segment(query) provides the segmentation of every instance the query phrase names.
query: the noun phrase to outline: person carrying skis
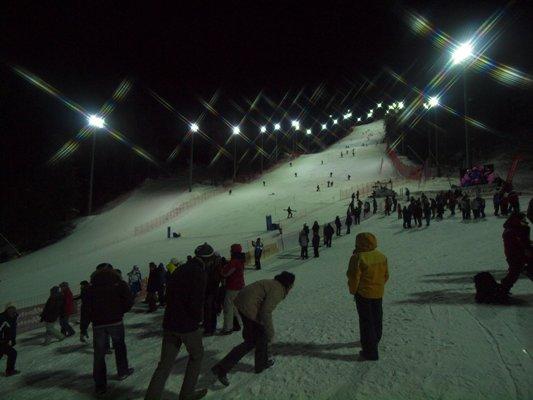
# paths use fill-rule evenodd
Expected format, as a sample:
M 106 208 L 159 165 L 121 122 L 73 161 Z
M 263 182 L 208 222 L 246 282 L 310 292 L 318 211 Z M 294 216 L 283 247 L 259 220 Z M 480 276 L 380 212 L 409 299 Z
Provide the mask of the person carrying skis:
M 340 220 L 339 216 L 336 216 L 335 223 L 334 221 L 336 228 L 336 236 L 341 236 L 341 232 L 342 224 Z
M 262 243 L 260 238 L 257 238 L 256 242 L 252 241 L 252 245 L 254 248 L 254 257 L 256 271 L 261 269 L 261 257 L 263 249 L 263 243 Z
M 359 354 L 362 360 L 379 360 L 378 345 L 382 336 L 382 300 L 384 293 L 384 287 L 389 278 L 387 257 L 377 249 L 377 238 L 371 233 L 366 232 L 357 234 L 354 252 L 350 259 L 347 273 L 349 292 L 354 296 L 359 317 L 359 327 L 362 350 Z
M 0 358 L 6 355 L 7 359 L 5 374 L 5 377 L 9 377 L 21 373 L 15 367 L 17 356 L 17 351 L 13 348 L 16 344 L 17 321 L 18 315 L 17 311 L 14 305 L 10 304 L 7 304 L 3 313 L 0 314 Z
M 299 244 L 301 248 L 301 259 L 307 259 L 308 257 L 308 248 L 309 240 L 308 235 L 305 231 L 303 228 L 299 235 Z
M 350 213 L 350 209 L 349 211 L 348 209 L 345 221 L 345 224 L 347 228 L 346 234 L 350 234 L 350 228 L 352 224 L 352 217 Z
M 227 265 L 222 268 L 222 277 L 225 278 L 225 282 L 226 292 L 224 300 L 224 323 L 221 335 L 228 335 L 238 330 L 242 324 L 234 304 L 234 301 L 240 291 L 245 285 L 244 277 L 245 255 L 242 251 L 242 246 L 239 244 L 232 244 L 230 250 L 231 258 Z M 238 323 L 234 327 L 234 317 L 237 318 Z
M 243 320 L 243 328 L 242 332 L 244 341 L 235 347 L 218 363 L 210 370 L 224 386 L 230 385 L 226 374 L 249 352 L 255 348 L 255 373 L 261 373 L 275 363 L 268 355 L 268 344 L 274 340 L 274 328 L 272 314 L 280 302 L 284 300 L 294 285 L 295 277 L 292 273 L 284 271 L 273 279 L 259 280 L 245 287 L 239 294 L 235 301 L 236 306 Z
M 135 298 L 137 295 L 142 289 L 141 284 L 142 280 L 142 276 L 140 271 L 137 265 L 134 265 L 131 271 L 127 274 L 129 286 L 133 296 Z

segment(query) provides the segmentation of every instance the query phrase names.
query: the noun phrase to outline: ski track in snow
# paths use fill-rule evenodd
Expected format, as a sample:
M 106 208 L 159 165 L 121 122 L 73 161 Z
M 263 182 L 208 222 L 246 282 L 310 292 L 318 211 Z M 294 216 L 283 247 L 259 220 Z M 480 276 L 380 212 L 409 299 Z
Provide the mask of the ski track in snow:
M 284 270 L 296 273 L 296 286 L 273 314 L 276 333 L 271 352 L 276 362 L 273 367 L 258 375 L 253 372 L 253 355 L 246 356 L 228 376 L 231 386 L 225 389 L 208 370 L 242 339 L 239 335 L 205 338 L 205 353 L 198 387 L 209 387 L 208 399 L 345 400 L 528 400 L 533 398 L 533 360 L 533 296 L 530 282 L 522 277 L 513 288 L 513 295 L 524 303 L 516 306 L 487 306 L 474 304 L 472 276 L 478 271 L 491 270 L 500 280 L 506 269 L 501 234 L 502 219 L 491 217 L 475 223 L 460 223 L 458 216 L 431 223 L 430 227 L 405 231 L 395 215 L 385 218 L 379 214 L 365 221 L 350 234 L 335 238 L 331 249 L 320 248 L 320 258 L 302 261 L 295 258 L 299 251 L 295 248 L 266 260 L 262 271 L 246 270 L 246 282 L 269 278 Z M 225 248 L 238 237 L 259 235 L 264 226 L 263 213 L 280 214 L 289 203 L 299 210 L 316 210 L 310 215 L 296 214 L 297 220 L 283 222 L 287 232 L 296 231 L 305 222 L 330 220 L 337 214 L 344 213 L 347 201 L 331 201 L 332 192 L 323 191 L 318 199 L 310 196 L 319 174 L 330 177 L 315 168 L 323 158 L 338 176 L 348 160 L 339 158 L 339 151 L 347 143 L 361 143 L 358 131 L 382 133 L 382 126 L 377 123 L 358 128 L 354 134 L 319 154 L 302 157 L 267 174 L 267 180 L 277 191 L 289 187 L 279 198 L 263 197 L 267 193 L 255 183 L 239 186 L 229 199 L 227 195 L 210 200 L 179 219 L 179 224 L 190 238 L 177 241 L 162 240 L 158 231 L 94 252 L 87 241 L 104 234 L 101 225 L 111 233 L 153 216 L 140 215 L 152 201 L 159 201 L 154 215 L 177 203 L 176 197 L 162 190 L 154 196 L 142 189 L 121 205 L 83 224 L 69 239 L 1 268 L 0 278 L 16 287 L 0 293 L 1 301 L 25 291 L 37 292 L 51 282 L 85 279 L 96 263 L 104 259 L 126 265 L 188 253 L 207 236 L 217 248 Z M 11 400 L 50 399 L 59 400 L 92 398 L 92 346 L 76 342 L 78 337 L 41 347 L 42 333 L 39 329 L 19 336 L 17 348 L 19 355 L 17 366 L 23 374 L 1 381 L 0 398 Z M 358 362 L 359 334 L 355 304 L 347 289 L 345 274 L 356 233 L 369 230 L 378 237 L 378 247 L 388 256 L 390 275 L 384 298 L 384 329 L 379 362 Z M 108 399 L 142 399 L 158 360 L 160 351 L 162 310 L 147 315 L 144 305 L 137 305 L 125 318 L 128 357 L 136 373 L 123 382 L 114 381 L 115 366 L 113 356 L 107 357 L 110 391 Z M 354 165 L 361 174 L 351 173 L 354 180 L 346 186 L 377 179 L 383 149 L 378 146 L 357 149 L 360 154 Z M 182 348 L 167 384 L 164 399 L 177 399 L 187 359 L 186 351 Z M 67 255 L 86 253 L 75 270 L 71 268 Z M 426 189 L 443 187 L 444 181 L 435 180 L 425 185 Z M 298 186 L 292 178 L 295 168 L 299 171 Z

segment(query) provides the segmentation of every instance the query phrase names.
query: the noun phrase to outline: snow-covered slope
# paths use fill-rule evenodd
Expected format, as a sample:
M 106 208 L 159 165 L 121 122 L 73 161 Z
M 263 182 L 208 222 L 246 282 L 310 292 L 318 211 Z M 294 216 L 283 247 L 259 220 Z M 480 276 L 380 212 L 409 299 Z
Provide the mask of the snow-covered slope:
M 382 120 L 358 127 L 350 135 L 320 153 L 302 156 L 292 162 L 292 168 L 288 162 L 267 173 L 260 180 L 247 184 L 238 184 L 233 187 L 231 196 L 224 192 L 189 210 L 170 223 L 174 231 L 182 232 L 182 239 L 166 240 L 166 224 L 153 231 L 138 237 L 133 236 L 134 228 L 171 210 L 175 207 L 200 194 L 215 190 L 209 187 L 195 187 L 192 193 L 180 191 L 174 182 L 151 182 L 132 193 L 127 199 L 110 210 L 83 220 L 71 235 L 57 243 L 28 255 L 0 266 L 0 304 L 10 300 L 25 305 L 45 300 L 50 287 L 64 281 L 77 283 L 86 278 L 99 262 L 109 262 L 126 272 L 137 263 L 146 274 L 149 261 L 166 262 L 173 257 L 184 259 L 199 244 L 206 241 L 224 253 L 232 243 L 252 240 L 259 236 L 267 238 L 265 216 L 270 213 L 275 221 L 284 219 L 287 215 L 283 210 L 289 206 L 296 211 L 296 219 L 283 221 L 284 234 L 300 228 L 303 221 L 298 216 L 311 213 L 320 221 L 336 212 L 345 212 L 345 202 L 339 202 L 339 190 L 358 184 L 388 178 L 394 175 L 393 168 L 383 154 L 384 144 L 377 144 L 384 136 L 384 126 Z M 326 180 L 334 180 L 334 188 L 326 188 Z M 345 150 L 348 145 L 349 154 L 340 159 L 340 152 Z M 351 148 L 356 148 L 356 157 L 352 157 Z M 321 192 L 316 192 L 317 183 L 321 188 Z M 349 173 L 352 180 L 346 180 Z M 328 177 L 333 171 L 333 178 Z

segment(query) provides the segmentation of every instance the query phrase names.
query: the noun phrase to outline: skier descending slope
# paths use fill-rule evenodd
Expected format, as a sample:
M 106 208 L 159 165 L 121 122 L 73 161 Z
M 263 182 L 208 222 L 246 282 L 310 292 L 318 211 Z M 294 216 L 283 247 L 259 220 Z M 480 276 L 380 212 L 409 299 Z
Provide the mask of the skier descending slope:
M 377 240 L 373 234 L 364 232 L 357 235 L 355 251 L 350 260 L 347 275 L 350 294 L 354 295 L 359 319 L 360 338 L 362 349 L 359 356 L 364 360 L 378 360 L 378 345 L 382 335 L 382 299 L 384 291 L 384 286 L 389 277 L 387 259 L 377 248 Z
M 243 336 L 244 342 L 233 348 L 228 355 L 211 369 L 220 382 L 225 386 L 230 385 L 226 374 L 249 352 L 255 348 L 255 372 L 260 373 L 272 366 L 274 362 L 268 358 L 268 343 L 271 343 L 274 337 L 274 328 L 272 318 L 272 314 L 277 306 L 287 295 L 294 285 L 295 277 L 292 273 L 284 271 L 273 279 L 259 280 L 247 286 L 240 292 L 235 301 L 236 306 L 243 320 Z

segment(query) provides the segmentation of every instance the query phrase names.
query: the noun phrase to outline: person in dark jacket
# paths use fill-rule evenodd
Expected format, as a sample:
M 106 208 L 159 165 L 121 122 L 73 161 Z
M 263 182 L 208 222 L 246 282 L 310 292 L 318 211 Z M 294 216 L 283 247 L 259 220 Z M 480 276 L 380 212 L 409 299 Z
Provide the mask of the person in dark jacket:
M 312 244 L 314 252 L 314 258 L 319 257 L 319 253 L 320 237 L 318 232 L 313 232 L 312 240 Z
M 69 323 L 69 318 L 74 312 L 74 297 L 71 291 L 67 282 L 62 282 L 60 285 L 61 292 L 63 297 L 63 306 L 62 311 L 60 315 L 59 321 L 61 329 L 61 333 L 62 333 L 67 337 L 72 336 L 76 333 Z
M 324 238 L 324 245 L 327 247 L 331 247 L 332 239 L 334 232 L 335 232 L 333 228 L 330 223 L 328 223 L 324 226 L 323 230 Z
M 377 201 L 375 197 L 373 197 L 372 200 L 373 214 L 376 214 L 377 212 Z
M 519 193 L 513 190 L 511 190 L 508 196 L 509 208 L 512 213 L 519 213 L 520 211 L 519 197 Z
M 255 372 L 260 373 L 274 364 L 273 360 L 269 359 L 268 352 L 268 343 L 272 342 L 275 333 L 272 317 L 273 312 L 279 303 L 284 300 L 294 285 L 295 277 L 292 273 L 284 271 L 273 279 L 259 280 L 245 287 L 239 294 L 236 300 L 236 304 L 243 321 L 243 328 L 242 333 L 244 341 L 235 347 L 218 363 L 210 369 L 213 373 L 224 386 L 228 386 L 227 373 L 251 350 L 255 349 Z
M 252 245 L 254 248 L 254 257 L 256 271 L 261 269 L 261 259 L 263 248 L 263 243 L 262 243 L 260 238 L 257 238 L 256 242 L 252 241 Z
M 301 248 L 301 259 L 307 259 L 308 257 L 308 248 L 309 240 L 308 236 L 305 231 L 303 228 L 299 235 L 299 244 Z
M 494 214 L 496 216 L 500 215 L 499 214 L 501 199 L 501 195 L 499 191 L 496 191 L 493 196 L 493 200 Z
M 361 210 L 361 206 L 359 204 L 358 206 L 354 208 L 354 223 L 355 225 L 359 225 L 360 223 Z
M 184 377 L 179 398 L 185 400 L 203 398 L 207 393 L 207 389 L 196 390 L 196 385 L 200 371 L 204 351 L 202 340 L 203 303 L 205 294 L 206 280 L 205 270 L 207 265 L 214 262 L 214 250 L 209 244 L 205 243 L 196 248 L 194 257 L 179 269 L 174 272 L 168 283 L 167 292 L 167 302 L 163 322 L 163 335 L 161 357 L 158 365 L 152 377 L 144 400 L 158 400 L 162 398 L 164 388 L 183 342 L 189 354 L 189 358 Z
M 222 290 L 221 286 L 222 278 L 222 271 L 227 262 L 225 258 L 220 256 L 218 253 L 215 253 L 213 262 L 207 264 L 205 269 L 206 273 L 206 285 L 204 305 L 204 313 L 203 330 L 204 336 L 211 336 L 215 333 L 217 325 L 217 316 L 219 308 L 221 308 L 224 302 L 224 297 L 219 298 L 225 290 Z
M 411 227 L 411 207 L 404 206 L 402 214 L 403 214 L 403 228 L 406 229 L 410 229 Z
M 317 221 L 314 221 L 312 228 L 313 235 L 315 234 L 319 234 L 320 228 L 320 227 Z
M 352 217 L 349 210 L 348 210 L 345 221 L 345 224 L 347 228 L 346 234 L 350 234 L 350 228 L 352 224 Z
M 157 294 L 161 289 L 162 284 L 161 279 L 161 275 L 157 269 L 155 262 L 150 262 L 149 267 L 149 275 L 147 285 L 147 292 L 148 312 L 154 312 L 157 308 Z
M 63 297 L 60 290 L 59 286 L 55 286 L 50 289 L 50 295 L 47 301 L 41 314 L 41 321 L 45 323 L 45 339 L 42 345 L 49 345 L 52 336 L 56 338 L 60 341 L 65 340 L 65 335 L 58 331 L 55 325 L 56 322 L 59 318 L 62 312 L 63 306 Z
M 532 275 L 533 269 L 533 257 L 530 239 L 530 228 L 523 213 L 518 213 L 511 215 L 503 225 L 504 229 L 502 236 L 504 244 L 504 249 L 507 262 L 509 266 L 507 275 L 502 279 L 501 284 L 503 290 L 506 294 L 517 281 L 521 273 L 527 269 L 528 276 Z
M 15 365 L 17 357 L 17 351 L 13 348 L 16 344 L 16 335 L 18 314 L 15 307 L 11 304 L 8 304 L 3 313 L 0 314 L 0 358 L 6 355 L 7 357 L 7 361 L 5 373 L 5 377 L 13 376 L 19 373 L 19 371 L 15 369 Z
M 88 291 L 90 286 L 88 281 L 84 280 L 85 281 L 80 282 L 80 295 L 75 298 L 80 300 L 80 341 L 85 343 L 88 338 L 88 328 L 90 323 L 90 319 L 88 301 Z
M 336 218 L 334 222 L 336 227 L 336 236 L 341 236 L 341 232 L 342 224 L 339 216 L 336 216 Z
M 104 263 L 97 266 L 97 270 L 91 275 L 91 283 L 88 291 L 87 302 L 88 310 L 93 327 L 93 346 L 94 352 L 93 373 L 96 395 L 105 395 L 107 388 L 107 376 L 105 358 L 108 343 L 111 338 L 115 352 L 118 376 L 118 380 L 123 380 L 133 373 L 134 369 L 129 367 L 125 339 L 125 331 L 123 321 L 123 315 L 133 307 L 133 296 L 126 282 L 122 280 L 110 264 Z
M 432 208 L 430 203 L 426 198 L 423 204 L 423 210 L 424 218 L 426 221 L 426 226 L 427 228 L 430 224 L 430 220 L 432 217 Z

